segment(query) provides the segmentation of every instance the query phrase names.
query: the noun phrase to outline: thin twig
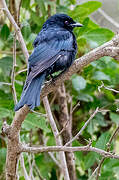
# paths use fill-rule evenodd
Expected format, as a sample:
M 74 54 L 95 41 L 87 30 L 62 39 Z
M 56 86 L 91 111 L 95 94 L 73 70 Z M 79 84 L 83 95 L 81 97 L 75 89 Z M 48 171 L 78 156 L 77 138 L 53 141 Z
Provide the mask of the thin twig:
M 20 155 L 20 160 L 21 166 L 23 170 L 25 180 L 30 180 L 30 176 L 29 178 L 27 171 L 25 167 L 23 154 Z
M 29 172 L 30 180 L 35 180 L 34 176 L 33 175 L 33 170 L 34 162 L 34 158 L 32 162 L 31 163 L 31 158 L 33 158 L 33 154 L 29 154 L 31 155 L 28 154 L 28 159 L 29 165 Z
M 51 158 L 60 169 L 62 168 L 60 162 L 57 160 L 52 152 L 48 152 L 48 153 Z M 47 140 L 46 136 L 44 139 L 43 137 L 43 142 L 44 146 L 46 146 Z
M 61 165 L 60 164 L 53 154 L 52 152 L 48 152 L 48 153 L 51 158 L 60 169 L 61 169 Z
M 47 114 L 44 114 L 33 110 L 29 110 L 32 112 L 40 116 L 47 117 Z
M 12 83 L 4 82 L 0 82 L 0 85 L 5 85 L 12 86 Z
M 86 122 L 79 132 L 75 135 L 77 136 L 75 136 L 68 142 L 63 146 L 68 146 L 69 144 L 75 140 L 81 135 L 83 131 L 87 126 L 89 123 L 98 112 L 99 108 L 98 106 L 94 112 Z
M 11 76 L 12 92 L 14 101 L 14 104 L 17 104 L 17 97 L 15 87 L 15 74 L 16 60 L 16 33 L 14 36 L 13 49 L 13 64 Z
M 119 126 L 118 126 L 113 133 L 109 140 L 107 144 L 107 150 L 109 153 L 111 145 L 112 141 L 115 137 L 119 131 Z
M 20 0 L 17 13 L 17 23 L 20 28 L 20 10 L 22 2 L 22 0 Z
M 119 91 L 116 90 L 112 88 L 106 87 L 102 81 L 102 83 L 99 87 L 98 85 L 98 89 L 99 93 L 101 88 L 105 88 L 106 89 L 116 93 L 119 93 Z
M 14 28 L 18 38 L 18 42 L 19 41 L 24 55 L 26 60 L 26 63 L 28 63 L 28 59 L 29 55 L 27 49 L 22 35 L 20 29 L 14 19 L 7 7 L 5 0 L 1 0 L 2 6 L 3 4 L 3 9 L 5 12 L 7 16 Z
M 109 152 L 110 150 L 111 145 L 112 141 L 115 137 L 116 136 L 118 131 L 119 131 L 119 125 L 115 130 L 111 137 L 110 138 L 107 144 L 107 148 L 106 151 Z M 98 166 L 95 171 L 96 174 L 97 172 L 96 179 L 97 180 L 98 180 L 100 175 L 101 175 L 101 168 L 104 161 L 106 157 L 103 157 L 100 161 L 99 165 Z M 94 176 L 94 173 L 93 174 Z
M 78 102 L 72 109 L 72 114 L 74 112 L 76 108 L 80 106 L 80 102 Z
M 26 69 L 23 69 L 15 73 L 15 76 L 19 75 L 20 73 L 25 72 L 27 71 L 27 67 Z
M 59 132 L 58 136 L 60 136 L 66 129 L 66 128 L 69 124 L 69 120 L 67 120 L 65 124 L 64 125 L 64 126 L 60 132 Z
M 38 167 L 37 168 L 36 162 L 34 166 L 34 167 L 38 175 L 39 179 L 40 180 L 44 180 L 41 176 L 41 174 Z

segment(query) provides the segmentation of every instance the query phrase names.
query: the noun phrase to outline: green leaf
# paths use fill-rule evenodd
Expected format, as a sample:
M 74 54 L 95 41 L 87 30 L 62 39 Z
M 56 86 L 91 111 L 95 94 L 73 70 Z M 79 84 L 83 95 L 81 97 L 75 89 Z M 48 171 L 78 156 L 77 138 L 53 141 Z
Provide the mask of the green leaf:
M 0 107 L 7 109 L 13 109 L 13 98 L 11 93 L 7 94 L 9 93 L 6 93 L 2 90 L 0 90 Z
M 30 41 L 32 44 L 35 39 L 37 35 L 38 34 L 32 33 L 31 33 L 28 39 L 29 43 Z
M 89 169 L 95 162 L 97 158 L 97 154 L 93 152 L 89 152 L 85 157 L 84 163 L 85 165 L 85 170 Z
M 117 159 L 106 159 L 105 163 L 104 161 L 104 166 L 108 167 L 107 168 L 107 171 L 110 171 L 111 168 L 118 167 L 119 169 L 119 160 Z
M 22 27 L 21 31 L 25 40 L 27 40 L 31 34 L 31 29 L 29 23 L 26 21 L 22 23 Z
M 110 81 L 110 77 L 104 73 L 100 71 L 96 71 L 96 73 L 95 71 L 92 78 L 96 80 L 105 80 Z
M 84 101 L 87 102 L 93 102 L 93 97 L 91 95 L 84 93 L 80 93 L 82 92 L 78 93 L 78 97 L 77 95 L 78 100 Z
M 53 135 L 50 135 L 48 138 L 47 142 L 47 146 L 52 146 L 56 145 L 56 143 Z
M 49 156 L 44 153 L 43 155 L 43 153 L 41 154 L 36 156 L 35 161 L 37 166 L 38 166 L 40 173 L 40 174 L 42 178 L 42 179 L 46 180 L 50 180 L 52 167 L 54 164 L 54 163 Z
M 27 40 L 28 44 L 27 45 L 27 49 L 30 50 L 33 48 L 33 43 L 36 37 L 36 34 L 35 33 L 31 33 Z
M 33 114 L 28 114 L 28 115 L 24 122 L 23 123 L 22 127 L 25 129 L 29 130 L 33 128 L 40 128 L 46 132 L 50 132 L 50 130 L 47 125 L 46 122 L 45 118 L 39 115 Z
M 101 126 L 103 127 L 107 126 L 107 123 L 105 122 L 104 115 L 101 114 L 103 113 L 97 113 L 93 119 L 93 120 Z
M 41 13 L 42 11 L 42 16 L 46 16 L 47 13 L 45 5 L 44 0 L 36 0 L 37 4 L 38 3 Z
M 111 112 L 110 113 L 110 117 L 113 122 L 117 124 L 119 124 L 119 114 Z
M 22 7 L 28 9 L 30 5 L 30 0 L 24 0 L 26 1 L 22 1 Z
M 94 48 L 110 40 L 114 35 L 114 34 L 111 30 L 103 28 L 97 28 L 95 29 L 94 29 L 84 33 L 82 37 L 86 38 L 92 49 L 93 48 Z
M 105 150 L 105 149 L 107 146 L 106 145 L 109 140 L 110 136 L 110 133 L 108 132 L 106 132 L 102 134 L 98 139 L 96 143 L 95 147 Z
M 5 168 L 5 164 L 6 156 L 6 148 L 1 148 L 0 151 L 0 170 Z
M 40 26 L 41 28 L 44 22 L 44 17 L 42 16 L 43 17 L 38 17 L 34 11 L 30 10 L 30 17 L 33 22 L 37 24 L 38 28 Z M 39 23 L 40 21 L 40 25 Z M 35 24 L 35 26 L 36 26 L 36 25 Z M 39 28 L 39 30 L 40 30 L 40 29 Z
M 74 75 L 72 77 L 72 84 L 75 90 L 78 91 L 79 91 L 85 88 L 86 86 L 86 81 L 82 76 Z
M 81 35 L 86 31 L 87 31 L 87 27 L 90 19 L 88 18 L 89 17 L 85 18 L 82 24 L 83 24 L 83 27 L 79 29 L 78 33 L 79 39 Z
M 0 107 L 0 119 L 8 117 L 13 117 L 12 114 L 12 112 L 10 110 L 3 108 Z
M 7 25 L 8 24 L 4 24 L 1 30 L 0 35 L 3 41 L 4 39 L 4 41 L 7 40 L 8 37 L 10 33 L 10 31 Z
M 0 69 L 4 75 L 5 76 L 9 76 L 12 69 L 12 61 L 13 61 L 12 57 L 7 56 L 0 59 Z
M 97 1 L 91 1 L 84 3 L 80 5 L 78 5 L 73 9 L 75 10 L 69 11 L 69 15 L 73 16 L 71 17 L 74 18 L 78 18 L 76 17 L 80 18 L 84 18 L 91 14 L 91 13 L 95 11 L 99 8 L 101 7 L 101 2 Z
M 75 4 L 74 5 L 76 4 L 76 0 L 69 0 L 71 4 Z

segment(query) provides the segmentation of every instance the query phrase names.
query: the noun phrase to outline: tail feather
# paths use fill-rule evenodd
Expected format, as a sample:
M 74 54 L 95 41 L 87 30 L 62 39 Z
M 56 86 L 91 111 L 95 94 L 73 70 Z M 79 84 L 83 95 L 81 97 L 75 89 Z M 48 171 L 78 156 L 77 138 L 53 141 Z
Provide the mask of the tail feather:
M 24 88 L 22 93 L 20 101 L 19 101 L 15 107 L 15 111 L 19 110 L 22 107 L 26 104 L 28 105 L 30 109 L 34 109 L 34 108 L 39 106 L 40 104 L 40 98 L 41 88 L 42 84 L 45 79 L 46 74 L 44 73 L 42 74 L 41 74 L 33 79 L 32 80 L 30 84 L 30 85 L 27 86 L 27 88 Z

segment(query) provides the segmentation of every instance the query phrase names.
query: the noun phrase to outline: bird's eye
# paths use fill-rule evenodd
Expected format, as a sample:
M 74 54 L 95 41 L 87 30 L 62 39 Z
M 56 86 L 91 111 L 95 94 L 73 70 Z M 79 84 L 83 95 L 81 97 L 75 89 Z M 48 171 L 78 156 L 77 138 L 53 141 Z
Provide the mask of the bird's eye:
M 65 24 L 68 25 L 70 23 L 67 21 L 65 21 Z

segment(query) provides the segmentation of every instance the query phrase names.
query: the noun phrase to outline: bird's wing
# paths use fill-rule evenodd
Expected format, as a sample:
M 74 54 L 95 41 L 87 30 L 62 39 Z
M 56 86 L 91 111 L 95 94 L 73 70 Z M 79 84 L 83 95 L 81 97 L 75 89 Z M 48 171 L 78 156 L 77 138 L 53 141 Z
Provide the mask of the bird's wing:
M 34 66 L 38 63 L 40 63 L 39 64 L 44 62 L 44 64 L 53 57 L 57 55 L 57 53 L 63 50 L 71 51 L 72 46 L 73 42 L 73 34 L 68 31 L 55 29 L 52 29 L 45 31 L 38 35 L 35 40 L 35 47 L 33 52 L 29 58 L 29 67 Z
M 48 35 L 47 33 L 46 36 L 47 38 L 36 44 L 38 44 L 35 48 L 33 52 L 29 58 L 29 72 L 26 83 L 25 83 L 26 85 L 35 77 L 39 74 L 46 70 L 48 68 L 60 58 L 58 57 L 64 56 L 65 51 L 73 51 L 72 45 L 73 43 L 73 37 L 71 33 L 67 31 L 59 31 L 55 32 L 51 31 Z

